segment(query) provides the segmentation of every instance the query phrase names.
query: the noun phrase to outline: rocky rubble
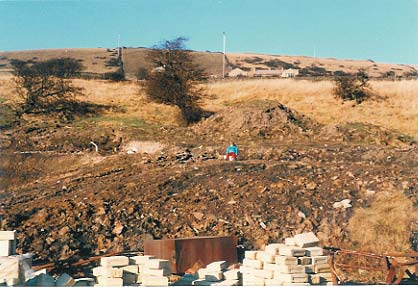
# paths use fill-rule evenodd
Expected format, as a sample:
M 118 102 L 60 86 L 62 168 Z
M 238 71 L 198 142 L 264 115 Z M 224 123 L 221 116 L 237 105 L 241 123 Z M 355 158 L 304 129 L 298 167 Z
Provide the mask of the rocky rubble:
M 153 154 L 136 152 L 131 154 L 113 152 L 114 143 L 118 143 L 118 136 L 108 137 L 111 143 L 103 154 L 97 154 L 86 146 L 79 146 L 83 153 L 65 153 L 64 144 L 56 147 L 64 152 L 60 156 L 45 154 L 14 154 L 16 150 L 25 147 L 32 148 L 37 146 L 36 141 L 42 145 L 42 150 L 49 150 L 62 131 L 67 139 L 77 133 L 72 129 L 57 128 L 29 131 L 17 147 L 10 146 L 1 152 L 4 183 L 0 195 L 1 229 L 18 229 L 17 252 L 33 252 L 35 265 L 50 262 L 65 269 L 82 258 L 114 252 L 143 250 L 143 240 L 149 238 L 167 238 L 210 235 L 235 235 L 246 249 L 259 249 L 264 245 L 311 230 L 327 245 L 343 246 L 351 243 L 346 227 L 355 208 L 369 205 L 376 193 L 401 190 L 415 202 L 418 197 L 418 151 L 416 145 L 402 144 L 390 136 L 381 142 L 379 133 L 372 135 L 355 125 L 350 127 L 348 136 L 340 142 L 338 138 L 329 140 L 336 133 L 347 134 L 344 129 L 331 130 L 326 137 L 320 138 L 321 126 L 278 104 L 263 106 L 259 110 L 254 107 L 233 110 L 219 114 L 191 128 L 175 128 L 156 137 L 164 148 Z M 235 139 L 240 149 L 238 162 L 225 162 L 221 158 L 231 138 Z M 17 143 L 19 137 L 13 137 L 11 132 L 8 139 Z M 78 151 L 72 143 L 70 151 Z M 232 138 L 229 133 L 231 129 L 235 134 Z

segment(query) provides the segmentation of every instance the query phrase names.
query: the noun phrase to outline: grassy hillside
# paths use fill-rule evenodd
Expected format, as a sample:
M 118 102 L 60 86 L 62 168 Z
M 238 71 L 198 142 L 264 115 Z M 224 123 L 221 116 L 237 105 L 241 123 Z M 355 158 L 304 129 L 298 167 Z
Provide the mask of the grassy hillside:
M 416 94 L 418 87 L 418 80 L 390 81 L 371 81 L 371 86 L 377 97 L 355 106 L 350 102 L 343 103 L 332 95 L 333 83 L 329 81 L 317 81 L 282 79 L 259 79 L 254 80 L 219 81 L 207 83 L 202 86 L 206 94 L 202 101 L 204 108 L 211 111 L 218 112 L 232 106 L 258 100 L 277 100 L 285 105 L 306 115 L 323 124 L 333 125 L 354 122 L 359 122 L 372 124 L 395 130 L 418 139 L 418 98 Z M 162 125 L 176 125 L 183 124 L 176 108 L 149 102 L 143 88 L 131 81 L 115 83 L 99 80 L 74 80 L 75 85 L 85 88 L 85 100 L 94 103 L 117 106 L 119 110 L 113 110 L 100 121 L 102 125 L 111 122 L 131 121 L 136 118 L 142 119 L 146 122 Z M 2 101 L 15 100 L 14 87 L 10 76 L 0 78 L 0 97 Z
M 316 58 L 301 56 L 288 56 L 253 54 L 245 54 L 227 53 L 227 72 L 233 68 L 238 67 L 249 70 L 254 67 L 261 69 L 276 69 L 281 67 L 290 68 L 298 68 L 308 75 L 323 74 L 332 74 L 336 71 L 350 73 L 354 73 L 361 69 L 365 69 L 370 76 L 375 77 L 380 77 L 389 72 L 398 76 L 402 76 L 406 74 L 418 74 L 418 66 L 395 64 L 391 64 L 377 63 L 371 60 L 347 60 L 327 58 Z M 97 73 L 104 73 L 114 71 L 115 67 L 109 66 L 108 63 L 111 59 L 117 57 L 117 49 L 91 48 L 93 49 L 54 49 L 10 52 L 0 52 L 0 72 L 10 71 L 10 59 L 16 59 L 38 61 L 51 58 L 64 57 L 69 57 L 77 59 L 86 67 L 86 72 Z M 123 55 L 124 68 L 128 77 L 133 78 L 137 73 L 139 68 L 145 67 L 149 69 L 151 64 L 146 61 L 146 53 L 148 49 L 144 48 L 123 48 Z M 222 76 L 222 54 L 214 52 L 193 52 L 197 61 L 205 70 L 210 75 L 217 77 Z

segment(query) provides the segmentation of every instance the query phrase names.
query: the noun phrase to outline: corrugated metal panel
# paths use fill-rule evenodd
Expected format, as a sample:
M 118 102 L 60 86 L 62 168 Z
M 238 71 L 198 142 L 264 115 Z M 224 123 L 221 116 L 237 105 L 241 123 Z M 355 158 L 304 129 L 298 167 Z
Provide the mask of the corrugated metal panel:
M 183 273 L 197 262 L 200 262 L 206 265 L 212 262 L 224 260 L 231 264 L 237 263 L 237 242 L 235 238 L 231 236 L 232 237 L 199 237 L 174 239 L 152 240 L 146 240 L 144 243 L 144 253 L 147 255 L 156 255 L 158 258 L 170 260 L 172 272 L 175 273 Z

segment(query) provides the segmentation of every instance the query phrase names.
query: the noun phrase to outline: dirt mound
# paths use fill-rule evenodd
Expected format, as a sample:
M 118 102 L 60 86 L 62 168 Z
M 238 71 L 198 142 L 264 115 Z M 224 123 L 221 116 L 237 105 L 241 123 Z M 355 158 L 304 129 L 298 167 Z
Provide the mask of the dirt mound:
M 324 140 L 342 142 L 346 142 L 356 144 L 372 144 L 381 145 L 404 146 L 414 145 L 418 142 L 413 138 L 395 131 L 389 130 L 382 127 L 371 124 L 363 123 L 349 123 L 342 125 L 329 125 L 322 127 L 318 136 Z
M 312 133 L 319 125 L 307 117 L 292 110 L 280 103 L 276 102 L 257 101 L 243 105 L 230 107 L 223 111 L 214 115 L 195 127 L 195 130 L 202 133 L 206 133 L 214 135 L 230 135 L 235 137 L 248 136 L 258 136 L 264 138 L 269 138 L 302 136 L 306 136 Z

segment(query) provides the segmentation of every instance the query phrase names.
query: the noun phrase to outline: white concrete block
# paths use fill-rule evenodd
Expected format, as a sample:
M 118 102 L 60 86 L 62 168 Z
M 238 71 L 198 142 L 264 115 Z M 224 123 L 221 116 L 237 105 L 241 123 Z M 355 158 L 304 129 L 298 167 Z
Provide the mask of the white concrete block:
M 324 255 L 324 251 L 323 248 L 319 247 L 309 247 L 304 249 L 306 249 L 306 255 L 309 256 L 320 256 Z
M 206 269 L 216 271 L 220 271 L 224 270 L 228 268 L 228 262 L 224 261 L 216 261 L 211 263 L 206 266 Z
M 265 263 L 275 263 L 275 257 L 277 256 L 269 253 L 264 252 L 260 252 L 259 254 L 258 252 L 258 259 L 264 262 Z
M 0 266 L 0 279 L 10 279 L 19 278 L 20 269 L 19 268 L 19 261 L 18 257 L 14 257 L 10 256 L 12 257 L 6 257 L 2 259 L 2 262 Z
M 159 277 L 161 276 L 156 276 L 142 275 L 142 285 L 147 286 L 168 286 L 168 277 L 163 277 L 165 276 Z
M 0 241 L 5 240 L 12 240 L 12 241 L 17 239 L 17 231 L 15 230 L 13 231 L 0 231 Z
M 297 265 L 298 263 L 298 258 L 293 256 L 276 256 L 275 259 L 275 264 L 282 265 Z
M 286 285 L 290 283 L 307 283 L 309 279 L 309 278 L 308 274 L 284 274 L 280 273 L 276 274 L 275 272 L 275 277 L 273 278 L 277 279 Z
M 0 240 L 0 256 L 7 256 L 14 255 L 16 252 L 14 246 L 15 242 L 12 240 Z
M 246 274 L 253 274 L 253 270 L 256 268 L 245 266 L 240 266 L 239 271 L 241 272 L 239 273 Z M 258 270 L 260 269 L 255 269 Z
M 268 270 L 263 269 L 259 270 L 255 270 L 253 271 L 253 275 L 256 277 L 260 277 L 266 279 L 272 279 L 274 276 L 274 271 L 272 270 Z
M 296 245 L 295 241 L 293 237 L 289 238 L 285 238 L 285 245 L 290 246 L 294 246 Z
M 319 284 L 323 285 L 323 284 L 328 282 L 332 282 L 332 277 L 331 273 L 321 273 L 317 274 L 311 274 L 310 276 L 310 280 L 311 284 L 315 285 L 319 285 Z
M 305 249 L 297 247 L 289 246 L 285 246 L 279 250 L 279 254 L 282 256 L 297 256 L 295 257 L 304 256 L 305 254 Z
M 277 279 L 265 279 L 265 286 L 279 286 L 283 283 Z
M 294 238 L 296 245 L 302 248 L 305 248 L 318 246 L 319 242 L 319 240 L 312 231 L 307 233 L 304 233 L 295 235 Z
M 312 263 L 313 265 L 318 264 L 323 264 L 328 263 L 328 256 L 313 256 L 312 259 Z
M 199 279 L 205 279 L 205 276 L 208 271 L 206 268 L 201 268 L 199 269 L 198 269 L 196 273 L 196 277 Z
M 160 269 L 156 269 L 144 267 L 142 274 L 144 275 L 157 276 L 167 276 L 171 275 L 170 269 L 164 268 Z
M 324 273 L 329 272 L 331 271 L 330 266 L 328 263 L 324 263 L 322 264 L 314 264 L 314 272 L 317 273 Z
M 239 280 L 241 277 L 242 273 L 237 269 L 234 269 L 226 271 L 223 273 L 225 281 L 226 280 Z
M 305 257 L 298 257 L 298 264 L 301 265 L 308 265 L 312 264 L 312 258 L 310 257 L 303 256 Z
M 244 276 L 243 279 L 243 286 L 264 286 L 265 284 L 265 279 L 261 277 L 249 276 Z
M 205 280 L 207 281 L 214 282 L 219 281 L 224 279 L 222 271 L 208 270 L 207 271 L 205 275 Z
M 168 260 L 160 259 L 149 259 L 145 264 L 145 265 L 147 268 L 156 269 L 170 269 L 170 264 Z
M 273 271 L 277 270 L 278 266 L 277 268 L 278 265 L 270 263 L 264 263 L 263 268 L 265 270 L 269 270 Z
M 238 280 L 224 280 L 222 281 L 213 283 L 211 286 L 240 286 L 240 281 Z
M 56 280 L 56 286 L 65 286 L 65 287 L 69 286 L 73 286 L 75 284 L 75 280 L 71 276 L 66 273 L 62 273 Z
M 140 256 L 137 256 L 129 257 L 129 260 L 130 264 L 135 265 L 145 265 L 146 262 L 151 259 L 156 259 L 156 257 L 152 255 L 144 255 Z
M 257 256 L 258 251 L 245 251 L 245 258 L 254 260 L 258 257 Z
M 264 252 L 269 253 L 267 254 L 278 255 L 279 253 L 279 249 L 286 245 L 278 243 L 272 243 L 274 244 L 270 244 L 266 246 Z
M 296 274 L 305 273 L 305 267 L 301 265 L 276 265 L 280 268 L 278 268 L 278 273 L 289 274 Z
M 307 282 L 303 283 L 290 283 L 284 284 L 282 285 L 291 286 L 310 286 L 310 283 L 306 283 Z
M 120 267 L 129 265 L 129 258 L 125 256 L 113 256 L 109 257 L 105 257 L 101 258 L 100 262 L 101 266 L 108 267 Z
M 20 285 L 20 281 L 21 282 L 19 278 L 13 278 L 9 279 L 5 279 L 6 281 L 6 285 L 9 286 L 16 286 Z
M 92 269 L 93 273 L 94 276 L 98 277 L 117 278 L 122 278 L 123 276 L 123 269 L 119 268 L 109 267 L 100 266 Z
M 263 267 L 263 261 L 259 260 L 247 259 L 245 258 L 243 261 L 243 265 L 249 267 L 255 268 L 258 269 L 262 269 Z
M 108 286 L 106 287 L 114 286 L 118 286 L 122 287 L 123 285 L 123 279 L 121 278 L 109 278 L 101 276 L 100 276 L 96 278 L 99 286 Z

